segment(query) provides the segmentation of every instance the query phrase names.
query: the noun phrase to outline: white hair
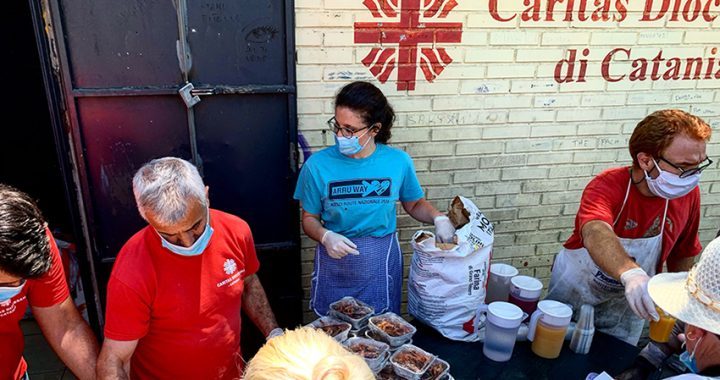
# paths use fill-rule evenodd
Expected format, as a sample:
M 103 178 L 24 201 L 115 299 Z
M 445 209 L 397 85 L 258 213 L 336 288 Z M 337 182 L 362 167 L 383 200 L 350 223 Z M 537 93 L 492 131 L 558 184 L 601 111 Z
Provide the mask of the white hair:
M 305 327 L 292 330 L 286 330 L 284 335 L 278 336 L 271 339 L 264 345 L 250 361 L 245 369 L 243 380 L 271 380 L 282 379 L 305 380 L 372 380 L 376 378 L 363 358 L 348 351 L 332 338 L 323 332 L 312 328 Z
M 158 222 L 167 225 L 173 225 L 186 217 L 191 200 L 199 202 L 203 207 L 207 207 L 207 202 L 204 184 L 196 167 L 186 160 L 174 157 L 165 157 L 152 160 L 144 165 L 138 170 L 133 179 L 133 192 L 140 215 L 147 220 L 146 213 L 151 212 Z

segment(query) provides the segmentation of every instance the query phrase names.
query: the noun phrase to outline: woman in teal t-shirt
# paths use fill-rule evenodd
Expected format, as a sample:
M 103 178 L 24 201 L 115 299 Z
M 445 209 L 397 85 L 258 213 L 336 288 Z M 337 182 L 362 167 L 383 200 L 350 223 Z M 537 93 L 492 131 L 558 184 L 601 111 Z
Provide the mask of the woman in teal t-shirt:
M 386 311 L 400 312 L 403 267 L 402 258 L 396 231 L 396 202 L 400 201 L 405 211 L 419 222 L 434 223 L 438 240 L 445 242 L 452 241 L 455 230 L 447 217 L 425 200 L 410 156 L 403 151 L 386 145 L 391 136 L 394 111 L 381 91 L 369 82 L 353 82 L 342 88 L 335 98 L 335 116 L 327 121 L 336 141 L 335 146 L 326 148 L 312 155 L 302 167 L 294 195 L 302 204 L 302 225 L 305 233 L 318 242 L 314 262 L 315 267 L 311 284 L 311 306 L 319 316 L 328 313 L 329 304 L 345 296 L 352 296 L 373 306 L 378 313 Z

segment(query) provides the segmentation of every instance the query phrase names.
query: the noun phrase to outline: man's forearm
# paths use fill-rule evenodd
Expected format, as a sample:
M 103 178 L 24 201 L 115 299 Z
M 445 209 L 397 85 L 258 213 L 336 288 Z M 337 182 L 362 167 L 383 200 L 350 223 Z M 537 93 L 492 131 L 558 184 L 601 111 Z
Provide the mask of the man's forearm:
M 619 240 L 612 229 L 607 223 L 600 221 L 590 221 L 583 226 L 582 231 L 583 243 L 595 263 L 606 273 L 616 279 L 619 279 L 621 274 L 628 270 L 639 267 L 631 257 L 626 253 Z
M 125 380 L 129 379 L 131 363 L 131 359 L 138 343 L 138 340 L 130 341 L 119 341 L 106 337 L 103 346 L 97 361 L 97 378 L 101 380 Z
M 91 330 L 79 313 L 71 298 L 67 297 L 62 303 L 53 306 L 44 308 L 38 307 L 33 309 L 35 317 L 49 344 L 65 364 L 80 380 L 95 379 L 95 367 L 99 350 L 97 342 Z
M 266 337 L 273 329 L 278 327 L 277 322 L 270 306 L 265 292 L 257 275 L 254 274 L 245 279 L 245 285 L 242 298 L 242 309 L 245 313 Z
M 98 345 L 93 334 L 85 322 L 81 323 L 76 323 L 74 327 L 70 329 L 62 339 L 60 343 L 61 348 L 56 351 L 67 367 L 81 380 L 95 378 L 97 355 L 98 357 Z
M 667 264 L 668 272 L 682 272 L 689 271 L 695 263 L 695 257 L 687 257 L 685 258 L 677 259 L 673 260 L 673 259 L 668 260 Z
M 102 355 L 98 361 L 97 370 L 97 380 L 128 380 L 129 378 L 128 371 L 129 373 L 129 366 L 124 364 L 120 359 L 116 358 L 103 358 Z

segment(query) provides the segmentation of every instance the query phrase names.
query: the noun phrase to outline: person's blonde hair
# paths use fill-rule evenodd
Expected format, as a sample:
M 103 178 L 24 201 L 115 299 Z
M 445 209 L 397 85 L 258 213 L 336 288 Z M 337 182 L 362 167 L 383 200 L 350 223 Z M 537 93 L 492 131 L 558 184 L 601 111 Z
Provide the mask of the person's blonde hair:
M 293 330 L 287 330 L 284 335 L 273 338 L 262 347 L 250 361 L 245 370 L 243 378 L 247 380 L 275 380 L 282 379 L 305 380 L 369 380 L 374 379 L 374 375 L 363 358 L 346 350 L 337 342 L 321 331 L 306 327 Z

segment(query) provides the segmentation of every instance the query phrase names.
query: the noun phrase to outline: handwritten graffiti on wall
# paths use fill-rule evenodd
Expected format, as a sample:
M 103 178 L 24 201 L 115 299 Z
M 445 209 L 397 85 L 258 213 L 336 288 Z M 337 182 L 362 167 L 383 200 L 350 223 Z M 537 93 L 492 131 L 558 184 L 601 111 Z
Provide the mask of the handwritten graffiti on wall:
M 366 0 L 362 3 L 370 10 L 374 18 L 383 19 L 379 22 L 355 22 L 355 43 L 366 43 L 381 44 L 383 47 L 373 47 L 362 62 L 381 83 L 385 83 L 397 66 L 397 90 L 414 90 L 416 81 L 416 73 L 419 66 L 427 82 L 432 82 L 453 60 L 442 47 L 436 47 L 434 43 L 461 43 L 462 23 L 431 22 L 431 18 L 445 18 L 458 3 L 454 0 L 379 0 L 380 5 L 374 0 Z M 399 22 L 386 22 L 399 15 Z M 431 47 L 419 47 L 418 44 L 431 44 Z M 398 47 L 385 47 L 389 43 Z

